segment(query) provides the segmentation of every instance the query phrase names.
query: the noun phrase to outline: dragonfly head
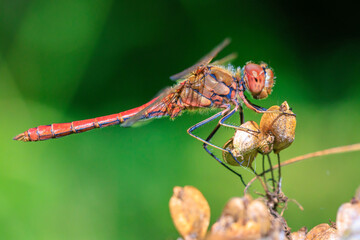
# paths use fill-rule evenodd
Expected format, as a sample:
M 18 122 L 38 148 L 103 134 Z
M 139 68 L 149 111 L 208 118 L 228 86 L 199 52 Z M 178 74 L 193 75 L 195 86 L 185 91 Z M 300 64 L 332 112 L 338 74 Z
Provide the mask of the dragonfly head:
M 275 78 L 272 69 L 268 67 L 268 65 L 264 63 L 258 64 L 248 62 L 243 69 L 243 78 L 245 82 L 246 86 L 246 87 L 251 94 L 255 99 L 265 99 L 271 94 L 273 85 L 274 85 L 274 80 Z

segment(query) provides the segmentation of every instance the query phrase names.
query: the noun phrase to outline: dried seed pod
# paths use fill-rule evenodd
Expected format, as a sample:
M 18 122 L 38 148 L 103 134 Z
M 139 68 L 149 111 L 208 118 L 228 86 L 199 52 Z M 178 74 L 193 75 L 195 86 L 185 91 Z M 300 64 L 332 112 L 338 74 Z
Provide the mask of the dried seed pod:
M 224 217 L 229 216 L 233 222 L 239 222 L 243 223 L 245 220 L 245 207 L 247 203 L 245 202 L 248 201 L 244 198 L 234 197 L 229 200 L 223 210 L 221 217 Z
M 359 201 L 360 201 L 360 187 L 358 187 L 355 194 L 354 198 Z
M 303 227 L 296 232 L 291 233 L 291 236 L 292 240 L 305 240 L 307 231 L 307 228 L 305 227 Z
M 288 239 L 284 236 L 286 236 L 285 229 L 285 224 L 286 224 L 285 220 L 278 216 L 274 216 L 273 214 L 270 215 L 271 223 L 271 228 L 270 232 L 269 239 L 274 240 L 281 240 Z
M 253 209 L 259 206 L 258 200 L 252 201 L 252 198 L 247 194 L 244 198 L 232 198 L 226 205 L 219 220 L 212 226 L 211 231 L 210 237 L 207 239 L 259 239 L 261 235 L 262 228 L 260 219 L 258 221 L 259 214 L 255 213 L 255 217 L 253 213 L 249 216 L 249 211 L 257 210 Z M 249 209 L 250 205 L 254 202 L 254 205 Z
M 278 153 L 282 150 L 290 146 L 294 140 L 295 136 L 296 118 L 293 113 L 290 109 L 286 101 L 280 105 L 282 106 L 273 106 L 268 109 L 269 113 L 265 112 L 262 117 L 260 123 L 260 129 L 261 133 L 265 134 L 269 134 L 275 137 L 273 146 L 274 153 Z
M 243 225 L 238 222 L 233 223 L 228 225 L 226 229 L 226 231 L 213 231 L 208 235 L 206 239 L 209 240 L 231 240 L 240 239 L 253 240 L 257 240 L 261 238 L 259 224 L 252 221 L 248 221 L 245 225 Z M 216 222 L 213 226 L 217 227 L 215 226 L 220 222 Z M 224 223 L 223 226 L 225 226 Z
M 241 234 L 237 235 L 243 239 L 259 239 L 261 236 L 261 224 L 257 222 L 250 220 L 248 221 L 247 221 L 245 225 L 242 229 L 243 230 Z
M 355 197 L 350 203 L 346 203 L 341 205 L 337 212 L 336 225 L 338 231 L 338 235 L 342 237 L 346 237 L 349 236 L 356 234 L 360 235 L 360 203 Z
M 204 238 L 207 229 L 209 224 L 210 218 L 210 209 L 208 204 L 206 200 L 199 190 L 191 186 L 185 186 L 184 188 L 178 187 L 174 187 L 173 191 L 174 193 L 169 202 L 171 216 L 176 227 L 179 233 L 186 239 L 200 239 Z
M 250 166 L 256 157 L 258 151 L 260 132 L 259 127 L 257 123 L 253 121 L 249 121 L 244 123 L 239 127 L 245 128 L 243 129 L 248 129 L 248 131 L 238 130 L 235 132 L 235 136 L 226 143 L 223 148 L 231 150 L 232 153 L 241 164 L 243 166 Z M 231 155 L 227 152 L 223 152 L 223 158 L 225 162 L 231 165 L 236 166 L 240 166 Z
M 260 152 L 262 154 L 266 155 L 272 152 L 273 148 L 274 136 L 270 135 L 271 134 L 266 134 L 260 133 L 260 139 L 258 146 L 258 152 Z
M 328 224 L 324 223 L 322 224 L 320 224 L 311 229 L 307 234 L 305 240 L 317 240 L 321 233 L 325 232 L 326 231 L 331 228 Z
M 224 162 L 233 166 L 239 166 L 239 165 L 236 161 L 231 155 L 231 154 L 227 152 L 223 152 L 222 154 Z M 231 139 L 227 141 L 223 147 L 224 149 L 229 150 L 230 150 L 232 153 L 234 149 L 233 142 L 234 138 L 232 137 Z M 243 160 L 237 158 L 237 160 L 241 163 Z
M 233 222 L 229 221 L 228 217 L 222 217 L 212 226 L 210 235 L 210 239 L 259 239 L 261 236 L 261 228 L 260 224 L 253 221 L 247 221 L 247 222 L 243 224 L 240 222 Z
M 270 232 L 271 218 L 270 213 L 264 202 L 260 200 L 252 200 L 250 196 L 247 195 L 243 198 L 232 198 L 226 205 L 224 209 L 220 219 L 212 226 L 211 233 L 213 235 L 222 236 L 226 238 L 253 239 L 258 239 L 262 236 L 266 236 Z
M 250 195 L 246 195 L 245 197 L 241 198 L 236 197 L 229 200 L 225 206 L 222 212 L 220 219 L 212 226 L 211 231 L 214 235 L 216 233 L 230 235 L 232 236 L 238 234 L 239 230 L 238 229 L 245 224 L 246 216 L 246 207 L 252 199 Z
M 330 228 L 322 232 L 315 236 L 317 237 L 313 239 L 315 240 L 338 240 L 337 233 L 336 234 L 336 229 L 331 227 Z
M 258 199 L 253 201 L 252 201 L 247 208 L 246 214 L 248 220 L 253 221 L 258 224 L 260 228 L 260 232 L 261 236 L 263 236 L 267 235 L 270 230 L 271 224 L 271 218 L 269 210 L 263 201 L 262 201 Z
M 223 217 L 219 218 L 217 222 L 216 222 L 212 225 L 210 235 L 213 236 L 217 236 L 220 238 L 221 236 L 234 237 L 238 231 L 237 229 L 241 227 L 243 225 L 239 224 L 236 224 L 231 216 L 221 216 Z

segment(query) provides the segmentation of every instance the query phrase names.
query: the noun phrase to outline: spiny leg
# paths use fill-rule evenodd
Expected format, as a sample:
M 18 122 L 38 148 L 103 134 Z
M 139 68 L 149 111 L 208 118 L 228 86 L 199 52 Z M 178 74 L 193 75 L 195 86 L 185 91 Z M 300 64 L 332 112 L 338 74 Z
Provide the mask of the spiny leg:
M 235 158 L 230 150 L 227 150 L 211 143 L 207 140 L 205 140 L 194 134 L 192 132 L 198 128 L 206 124 L 223 115 L 225 115 L 219 122 L 218 124 L 221 125 L 220 122 L 223 118 L 233 114 L 236 112 L 234 110 L 230 111 L 230 105 L 225 105 L 226 109 L 202 121 L 189 128 L 187 131 L 189 135 L 206 144 L 207 145 L 211 146 L 221 151 L 229 153 L 240 166 L 243 164 L 241 163 Z M 216 126 L 212 133 L 209 137 L 211 139 L 218 129 L 219 127 Z
M 226 150 L 211 143 L 199 137 L 192 133 L 193 131 L 206 124 L 223 115 L 228 113 L 230 109 L 230 106 L 226 106 L 228 107 L 224 110 L 202 121 L 189 128 L 187 131 L 188 134 L 193 137 L 200 141 L 209 145 L 217 149 L 222 151 L 226 151 Z
M 230 106 L 227 106 L 227 108 L 221 112 L 218 113 L 209 118 L 202 121 L 202 122 L 198 123 L 191 127 L 187 130 L 188 134 L 200 141 L 204 143 L 203 146 L 206 151 L 216 160 L 222 165 L 230 171 L 239 177 L 242 183 L 246 186 L 241 174 L 238 173 L 232 169 L 228 166 L 211 152 L 207 147 L 207 146 L 211 146 L 217 149 L 230 154 L 240 166 L 242 164 L 235 158 L 230 150 L 226 150 L 213 144 L 209 142 L 211 139 L 215 134 L 220 127 L 221 125 L 218 123 L 214 129 L 207 138 L 206 140 L 203 139 L 193 134 L 192 132 L 198 128 L 206 124 L 223 115 L 225 115 L 229 114 Z
M 236 105 L 234 109 L 229 112 L 229 113 L 225 115 L 220 119 L 219 124 L 226 127 L 237 129 L 241 128 L 242 127 L 232 125 L 230 124 L 225 123 L 226 119 L 227 121 L 237 110 L 238 112 L 239 108 L 241 113 L 242 112 L 242 108 L 240 109 L 240 107 L 236 102 Z M 241 116 L 240 119 L 241 121 Z
M 248 129 L 248 128 L 233 126 L 234 125 L 229 125 L 225 124 L 225 121 L 231 117 L 239 108 L 239 106 L 242 111 L 242 108 L 235 102 L 236 105 L 234 109 L 227 113 L 225 113 L 223 117 L 219 120 L 218 124 L 222 126 L 230 127 L 231 128 L 240 129 L 247 132 L 253 130 Z M 225 149 L 221 151 L 223 151 L 229 153 L 240 166 L 242 166 L 243 161 L 241 162 L 239 162 L 235 156 L 234 156 L 230 150 L 226 149 Z M 210 133 L 210 139 L 207 140 L 207 144 L 216 132 L 217 130 L 214 129 L 213 131 L 216 131 L 211 135 Z M 255 132 L 254 130 L 253 132 Z M 211 145 L 210 143 L 209 145 Z
M 232 128 L 253 134 L 257 134 L 261 133 L 259 131 L 255 131 L 244 127 L 235 126 L 228 124 L 225 123 L 225 121 L 229 119 L 237 110 L 240 110 L 240 119 L 243 123 L 244 119 L 243 114 L 242 110 L 243 110 L 241 106 L 235 101 L 233 101 L 236 107 L 227 114 L 220 119 L 219 124 L 226 127 Z M 241 162 L 240 164 L 239 162 L 233 155 L 231 151 L 228 151 L 237 163 L 241 166 L 243 166 Z M 250 164 L 250 161 L 248 161 L 248 164 Z M 247 166 L 245 167 L 249 167 L 251 166 Z M 252 169 L 254 168 L 249 168 Z
M 243 127 L 239 126 L 235 126 L 230 124 L 225 123 L 225 121 L 229 119 L 237 110 L 239 110 L 240 105 L 235 105 L 237 106 L 226 115 L 220 119 L 219 124 L 225 127 L 232 128 L 237 130 L 241 130 L 247 132 L 251 134 L 259 134 L 260 132 L 261 131 L 256 131 Z M 242 107 L 241 110 L 242 112 Z
M 243 109 L 240 105 L 239 107 L 239 111 L 240 119 L 240 124 L 243 124 L 244 122 L 244 116 Z
M 246 184 L 243 179 L 242 175 L 238 173 L 232 169 L 223 162 L 211 152 L 208 148 L 208 145 L 210 144 L 204 143 L 203 146 L 207 153 L 209 154 L 215 159 L 219 162 L 229 170 L 235 174 L 239 177 L 244 186 L 246 186 Z M 221 125 L 220 126 L 219 122 L 210 134 L 206 139 L 207 142 L 209 143 L 212 138 L 218 130 L 219 129 Z M 235 160 L 237 162 L 241 165 L 233 155 L 231 151 L 228 151 L 226 152 L 229 152 L 231 155 Z M 225 152 L 226 150 L 224 148 Z
M 244 93 L 243 89 L 242 91 L 240 89 L 239 93 L 239 96 L 244 104 L 250 109 L 258 113 L 263 113 L 267 111 L 267 109 L 256 105 L 250 102 L 244 94 Z M 245 86 L 244 86 L 241 88 L 245 89 Z
M 257 105 L 250 102 L 244 94 L 244 93 L 243 89 L 242 91 L 239 91 L 239 96 L 244 104 L 250 109 L 256 112 L 257 113 L 266 113 L 264 112 L 271 113 L 280 113 L 286 115 L 296 116 L 296 114 L 292 113 L 287 113 L 283 111 L 276 110 L 272 111 L 268 111 L 267 109 Z M 243 85 L 242 89 L 246 88 Z

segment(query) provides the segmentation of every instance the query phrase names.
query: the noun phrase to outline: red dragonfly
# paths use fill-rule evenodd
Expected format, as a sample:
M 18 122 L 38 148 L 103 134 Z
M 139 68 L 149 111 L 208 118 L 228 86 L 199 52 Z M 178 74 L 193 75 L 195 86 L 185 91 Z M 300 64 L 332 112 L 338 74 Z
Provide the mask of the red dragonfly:
M 239 67 L 235 68 L 229 64 L 227 67 L 221 66 L 226 62 L 231 60 L 237 56 L 232 54 L 220 60 L 210 63 L 219 52 L 230 43 L 230 39 L 226 39 L 221 43 L 194 65 L 177 74 L 170 77 L 170 79 L 178 82 L 175 86 L 165 89 L 160 95 L 141 106 L 115 114 L 90 119 L 58 124 L 57 123 L 31 128 L 15 137 L 14 140 L 25 141 L 23 142 L 44 140 L 66 136 L 75 133 L 85 132 L 95 128 L 100 128 L 115 125 L 119 125 L 123 127 L 128 127 L 132 125 L 137 121 L 166 116 L 173 118 L 177 117 L 181 112 L 185 110 L 218 108 L 223 110 L 209 118 L 189 128 L 187 131 L 190 135 L 204 143 L 203 146 L 205 150 L 225 167 L 240 177 L 244 184 L 242 177 L 214 155 L 206 146 L 211 146 L 222 151 L 227 151 L 232 155 L 231 151 L 226 150 L 209 142 L 221 125 L 239 129 L 243 128 L 227 124 L 224 122 L 236 112 L 239 111 L 241 123 L 245 122 L 241 105 L 242 102 L 249 108 L 258 113 L 264 113 L 267 109 L 251 103 L 244 94 L 245 90 L 249 91 L 253 98 L 258 99 L 264 99 L 271 93 L 274 82 L 274 75 L 272 69 L 268 67 L 266 63 L 257 64 L 249 62 L 242 68 Z M 213 120 L 222 116 L 222 117 L 215 128 L 205 140 L 191 133 L 196 129 Z M 248 129 L 242 129 L 246 131 L 252 131 Z
M 137 121 L 166 116 L 173 118 L 177 117 L 182 111 L 190 109 L 219 108 L 225 110 L 202 122 L 192 127 L 188 131 L 192 136 L 197 137 L 190 133 L 198 127 L 220 116 L 228 116 L 239 110 L 243 120 L 241 104 L 241 101 L 249 108 L 259 113 L 263 113 L 266 109 L 253 104 L 244 96 L 244 91 L 248 90 L 255 99 L 264 99 L 271 93 L 274 82 L 274 75 L 272 70 L 264 63 L 259 65 L 254 63 L 249 62 L 241 69 L 240 67 L 236 68 L 230 65 L 226 67 L 220 65 L 235 57 L 234 53 L 216 62 L 210 63 L 215 56 L 225 47 L 230 43 L 230 39 L 226 39 L 216 47 L 193 66 L 181 72 L 170 77 L 170 79 L 178 82 L 175 86 L 166 89 L 157 97 L 143 105 L 129 110 L 114 114 L 85 120 L 75 121 L 67 123 L 57 123 L 31 128 L 15 137 L 14 140 L 25 141 L 23 142 L 44 140 L 66 136 L 75 133 L 85 132 L 95 128 L 100 128 L 118 124 L 124 127 L 130 126 Z M 230 111 L 231 105 L 235 106 L 235 111 Z M 222 122 L 219 125 L 227 125 Z

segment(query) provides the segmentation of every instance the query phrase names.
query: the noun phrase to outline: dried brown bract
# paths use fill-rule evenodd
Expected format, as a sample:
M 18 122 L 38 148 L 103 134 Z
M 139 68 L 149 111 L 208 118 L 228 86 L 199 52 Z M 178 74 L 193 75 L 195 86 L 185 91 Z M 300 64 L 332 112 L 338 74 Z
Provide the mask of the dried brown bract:
M 246 213 L 246 207 L 252 199 L 250 195 L 247 195 L 243 198 L 235 197 L 230 199 L 224 208 L 221 217 L 224 218 L 230 217 L 228 218 L 233 222 L 238 222 L 244 219 L 245 219 Z
M 355 197 L 354 197 L 351 202 L 342 204 L 338 210 L 337 214 L 336 223 L 336 227 L 338 231 L 338 234 L 340 237 L 352 239 L 360 239 L 360 201 Z
M 273 106 L 268 109 L 268 111 L 263 114 L 259 127 L 257 123 L 253 121 L 249 121 L 242 124 L 236 131 L 234 137 L 229 140 L 223 147 L 223 148 L 231 151 L 231 155 L 229 152 L 223 152 L 223 158 L 226 163 L 235 166 L 251 167 L 252 163 L 255 159 L 258 153 L 266 155 L 270 153 L 274 150 L 274 153 L 278 153 L 282 150 L 290 146 L 294 140 L 295 136 L 296 118 L 294 113 L 290 109 L 286 101 L 280 106 Z
M 298 231 L 290 234 L 285 219 L 272 211 L 271 207 L 267 206 L 263 199 L 255 199 L 254 201 L 250 195 L 246 195 L 242 198 L 236 197 L 229 200 L 225 206 L 219 219 L 213 225 L 206 239 L 209 240 L 241 240 L 245 239 L 250 240 L 254 239 L 269 240 L 282 240 L 286 239 L 299 240 L 356 240 L 360 239 L 360 201 L 355 197 L 348 203 L 342 204 L 338 211 L 336 223 L 329 224 L 323 223 L 316 226 L 309 231 L 304 227 Z M 210 212 L 208 204 L 204 197 L 196 188 L 187 186 L 183 188 L 179 187 L 174 187 L 174 195 L 170 201 L 170 209 L 172 217 L 176 227 L 185 240 L 198 239 L 204 239 L 209 222 Z
M 267 207 L 263 201 L 258 199 L 252 200 L 250 196 L 246 195 L 245 197 L 241 198 L 232 198 L 226 205 L 221 216 L 217 222 L 212 226 L 210 234 L 208 239 L 259 239 L 270 234 L 271 224 L 271 218 L 270 213 Z
M 359 201 L 360 201 L 360 187 L 358 187 L 355 194 L 354 198 Z
M 259 127 L 257 123 L 253 121 L 249 121 L 239 126 L 243 129 L 246 129 L 246 131 L 242 130 L 237 130 L 233 138 L 232 138 L 224 145 L 224 149 L 229 149 L 232 153 L 234 157 L 236 157 L 237 161 L 232 157 L 230 153 L 226 152 L 223 152 L 223 158 L 225 162 L 231 165 L 235 166 L 239 166 L 239 162 L 243 166 L 249 167 L 257 156 L 260 139 L 260 131 Z
M 305 227 L 303 227 L 296 232 L 291 233 L 291 236 L 292 240 L 305 240 L 307 232 L 307 228 Z
M 286 101 L 280 105 L 282 106 L 273 106 L 268 109 L 263 115 L 260 122 L 260 130 L 262 134 L 274 136 L 274 141 L 273 145 L 274 153 L 277 154 L 282 150 L 290 146 L 293 141 L 295 137 L 296 119 L 295 114 L 291 111 L 289 106 Z
M 305 240 L 317 240 L 322 235 L 330 229 L 332 227 L 325 223 L 321 223 L 323 224 L 320 224 L 311 229 L 306 236 Z
M 336 233 L 336 229 L 331 227 L 330 228 L 322 232 L 321 232 L 315 236 L 316 237 L 311 239 L 315 240 L 338 240 L 337 234 Z M 308 239 L 307 237 L 306 239 Z
M 206 200 L 202 194 L 199 190 L 191 186 L 185 186 L 184 188 L 180 187 L 174 187 L 172 196 L 169 203 L 171 216 L 176 227 L 178 231 L 183 237 L 185 240 L 196 239 L 203 239 L 206 233 L 209 224 L 210 218 L 210 209 L 208 204 Z

